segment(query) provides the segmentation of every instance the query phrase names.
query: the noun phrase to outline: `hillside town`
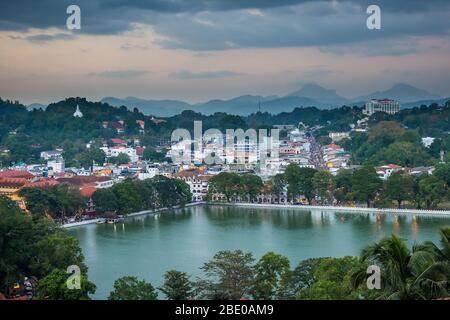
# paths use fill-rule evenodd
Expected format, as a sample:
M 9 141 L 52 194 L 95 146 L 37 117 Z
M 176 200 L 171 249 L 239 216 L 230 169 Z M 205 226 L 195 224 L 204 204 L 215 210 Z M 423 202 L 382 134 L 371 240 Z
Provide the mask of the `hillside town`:
M 193 152 L 190 156 L 190 161 L 182 163 L 175 163 L 171 160 L 175 153 L 190 151 L 193 141 L 170 142 L 157 146 L 156 151 L 159 155 L 159 161 L 145 159 L 146 148 L 142 146 L 138 137 L 128 138 L 124 135 L 126 128 L 124 121 L 102 122 L 104 128 L 112 127 L 116 132 L 116 137 L 106 140 L 102 140 L 100 145 L 94 146 L 92 141 L 86 144 L 86 150 L 101 152 L 105 161 L 93 162 L 87 167 L 66 167 L 63 148 L 40 152 L 41 161 L 37 163 L 16 163 L 9 167 L 2 167 L 0 173 L 0 193 L 16 201 L 23 210 L 27 210 L 27 205 L 20 193 L 21 189 L 32 188 L 49 189 L 61 184 L 67 184 L 77 188 L 82 196 L 89 199 L 86 210 L 92 206 L 92 196 L 98 189 L 106 189 L 127 179 L 144 180 L 160 176 L 183 181 L 189 186 L 193 202 L 206 201 L 211 178 L 223 172 L 241 174 L 249 173 L 259 176 L 263 182 L 268 181 L 278 174 L 283 174 L 288 166 L 294 165 L 300 168 L 308 168 L 328 172 L 335 177 L 341 169 L 357 170 L 361 165 L 352 164 L 351 155 L 340 143 L 351 138 L 351 133 L 367 133 L 369 116 L 375 113 L 395 114 L 400 111 L 399 103 L 391 100 L 370 100 L 363 111 L 366 117 L 349 126 L 348 131 L 336 132 L 329 132 L 327 143 L 319 143 L 315 137 L 315 132 L 321 129 L 320 125 L 310 127 L 302 123 L 273 125 L 272 128 L 284 133 L 282 139 L 270 141 L 272 150 L 277 149 L 277 156 L 260 161 L 264 149 L 260 149 L 261 143 L 253 143 L 248 140 L 236 141 L 231 148 L 227 147 L 219 156 L 221 161 L 206 165 L 206 157 L 213 152 L 219 152 L 209 140 L 203 141 L 203 152 Z M 375 167 L 376 173 L 381 180 L 386 181 L 394 172 L 403 172 L 411 176 L 432 175 L 434 166 L 405 167 L 392 162 Z M 424 147 L 429 148 L 434 139 L 430 137 L 422 137 Z M 72 117 L 82 119 L 83 114 L 77 104 Z M 277 202 L 288 203 L 286 187 L 281 198 Z M 145 129 L 145 121 L 135 121 L 143 133 Z M 165 123 L 164 119 L 151 118 L 154 124 Z M 271 201 L 261 194 L 256 201 L 262 202 Z M 92 214 L 78 215 L 76 219 L 91 218 Z M 441 152 L 441 162 L 444 155 Z

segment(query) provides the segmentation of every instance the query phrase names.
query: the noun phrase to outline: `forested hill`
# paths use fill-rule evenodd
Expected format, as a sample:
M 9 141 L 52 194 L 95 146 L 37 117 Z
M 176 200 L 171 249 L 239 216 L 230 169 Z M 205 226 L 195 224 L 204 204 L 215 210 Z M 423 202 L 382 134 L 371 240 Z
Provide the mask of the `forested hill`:
M 68 98 L 51 104 L 44 110 L 40 109 L 28 111 L 25 106 L 17 102 L 0 100 L 0 160 L 3 164 L 20 161 L 32 162 L 38 160 L 41 151 L 62 147 L 65 151 L 65 157 L 69 162 L 85 150 L 87 142 L 94 141 L 94 145 L 102 140 L 120 136 L 124 138 L 139 138 L 144 146 L 154 147 L 163 140 L 169 139 L 173 130 L 177 128 L 186 128 L 192 130 L 194 120 L 203 120 L 203 130 L 210 128 L 217 128 L 223 131 L 232 128 L 259 128 L 270 127 L 275 124 L 289 124 L 298 125 L 299 121 L 309 126 L 319 125 L 323 127 L 316 134 L 325 136 L 331 131 L 348 131 L 351 124 L 364 117 L 360 107 L 344 107 L 328 110 L 321 110 L 315 107 L 297 108 L 290 112 L 285 112 L 275 115 L 258 112 L 245 117 L 220 113 L 205 115 L 191 111 L 185 111 L 172 117 L 164 118 L 164 122 L 154 121 L 153 117 L 144 115 L 136 109 L 130 111 L 125 106 L 113 107 L 105 103 L 88 101 L 84 98 Z M 396 121 L 409 128 L 415 130 L 422 136 L 430 135 L 438 138 L 450 130 L 450 108 L 447 102 L 447 106 L 434 105 L 402 110 L 398 115 L 375 114 L 370 119 L 370 125 L 387 120 Z M 114 124 L 123 120 L 124 132 L 118 133 Z M 81 119 L 72 116 L 78 104 L 83 115 Z M 145 132 L 141 132 L 136 120 L 143 120 L 145 124 Z M 5 148 L 10 150 L 9 154 L 1 153 Z M 104 128 L 105 121 L 109 125 Z

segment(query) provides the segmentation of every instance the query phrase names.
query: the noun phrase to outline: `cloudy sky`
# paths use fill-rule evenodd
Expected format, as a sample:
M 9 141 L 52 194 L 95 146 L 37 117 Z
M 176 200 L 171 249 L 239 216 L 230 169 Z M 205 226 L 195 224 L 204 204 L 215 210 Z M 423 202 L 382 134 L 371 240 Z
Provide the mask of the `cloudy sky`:
M 228 98 L 244 94 L 281 95 L 294 91 L 305 83 L 316 82 L 346 97 L 354 97 L 374 91 L 386 89 L 396 83 L 405 82 L 443 96 L 450 96 L 450 0 L 376 0 L 320 1 L 298 0 L 18 0 L 1 0 L 0 5 L 0 97 L 20 100 L 24 103 L 56 101 L 68 96 L 82 96 L 95 100 L 108 96 L 124 97 L 129 96 L 158 99 L 169 98 L 197 102 L 215 98 Z M 66 30 L 66 8 L 71 4 L 77 4 L 81 9 L 81 30 Z M 368 30 L 366 26 L 367 8 L 372 3 L 381 7 L 382 30 Z

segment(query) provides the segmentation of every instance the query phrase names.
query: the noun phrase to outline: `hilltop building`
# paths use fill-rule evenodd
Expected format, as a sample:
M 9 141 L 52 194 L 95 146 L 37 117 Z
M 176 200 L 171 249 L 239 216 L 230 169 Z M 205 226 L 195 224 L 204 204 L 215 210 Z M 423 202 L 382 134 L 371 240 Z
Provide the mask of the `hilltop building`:
M 366 103 L 365 108 L 365 110 L 363 110 L 363 113 L 369 116 L 377 112 L 382 112 L 390 114 L 394 114 L 399 112 L 400 110 L 400 106 L 399 102 L 389 99 L 372 99 L 371 101 Z
M 73 117 L 80 118 L 82 118 L 83 117 L 83 113 L 80 111 L 79 106 L 77 103 L 76 110 L 73 115 Z

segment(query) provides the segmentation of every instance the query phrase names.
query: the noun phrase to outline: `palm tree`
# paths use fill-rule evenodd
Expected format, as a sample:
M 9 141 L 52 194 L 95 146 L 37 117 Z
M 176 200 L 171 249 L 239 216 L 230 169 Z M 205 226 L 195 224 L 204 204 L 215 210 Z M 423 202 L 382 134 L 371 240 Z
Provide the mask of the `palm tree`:
M 380 292 L 379 299 L 399 299 L 403 300 L 418 299 L 430 299 L 448 296 L 448 281 L 449 277 L 448 266 L 448 261 L 441 260 L 437 250 L 428 243 L 422 244 L 414 244 L 411 251 L 402 239 L 394 235 L 380 241 L 363 249 L 361 256 L 362 268 L 353 274 L 352 279 L 352 284 L 355 289 L 363 284 L 367 278 L 366 269 L 367 265 L 375 265 L 380 268 L 383 288 Z

